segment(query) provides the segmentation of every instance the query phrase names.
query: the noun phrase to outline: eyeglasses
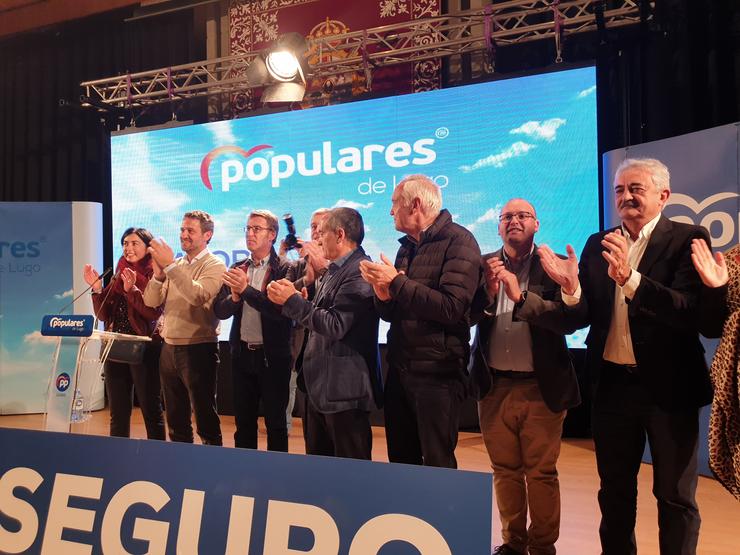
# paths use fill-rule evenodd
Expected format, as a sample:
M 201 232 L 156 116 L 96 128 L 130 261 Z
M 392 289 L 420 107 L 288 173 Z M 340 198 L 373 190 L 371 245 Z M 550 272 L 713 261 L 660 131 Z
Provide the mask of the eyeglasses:
M 528 212 L 521 211 L 514 213 L 504 213 L 499 215 L 499 221 L 503 223 L 510 223 L 515 217 L 520 223 L 530 218 L 534 218 L 534 215 Z
M 248 234 L 251 230 L 254 234 L 258 234 L 269 229 L 271 229 L 270 228 L 259 226 L 249 226 L 249 225 L 244 228 L 244 232 Z

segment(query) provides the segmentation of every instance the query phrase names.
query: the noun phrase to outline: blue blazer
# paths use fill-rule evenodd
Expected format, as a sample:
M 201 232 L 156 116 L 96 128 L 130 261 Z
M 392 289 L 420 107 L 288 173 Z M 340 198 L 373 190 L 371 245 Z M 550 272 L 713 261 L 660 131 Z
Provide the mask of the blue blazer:
M 359 265 L 362 260 L 371 260 L 359 246 L 342 266 L 325 274 L 313 301 L 306 300 L 298 295 L 292 295 L 283 306 L 282 314 L 308 329 L 308 338 L 296 365 L 303 378 L 308 399 L 320 413 L 333 413 L 354 409 L 370 411 L 381 405 L 382 395 L 382 382 L 378 344 L 378 316 L 374 308 L 374 294 L 372 288 L 360 275 Z

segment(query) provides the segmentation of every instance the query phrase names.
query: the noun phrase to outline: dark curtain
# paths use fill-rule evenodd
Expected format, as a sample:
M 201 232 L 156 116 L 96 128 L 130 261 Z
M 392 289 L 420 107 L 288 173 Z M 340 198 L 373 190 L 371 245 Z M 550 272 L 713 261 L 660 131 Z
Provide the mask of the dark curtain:
M 79 108 L 80 82 L 196 61 L 205 59 L 205 38 L 194 21 L 193 9 L 127 23 L 123 20 L 132 14 L 131 10 L 119 10 L 0 41 L 0 201 L 91 201 L 103 203 L 103 237 L 118 237 L 121 230 L 111 230 L 109 132 L 122 122 L 128 123 L 133 118 L 138 126 L 159 124 L 171 119 L 174 109 L 183 120 L 207 121 L 207 107 L 204 99 L 159 106 L 143 112 L 114 114 Z M 107 266 L 111 265 L 112 247 L 106 240 L 104 244 L 104 257 Z M 60 99 L 69 105 L 60 106 Z
M 119 10 L 0 41 L 0 198 L 4 201 L 107 201 L 110 187 L 109 135 L 105 125 L 112 128 L 116 124 L 114 117 L 92 110 L 75 108 L 83 91 L 78 84 L 84 81 L 205 59 L 205 39 L 195 28 L 192 10 L 127 23 L 123 20 L 131 14 L 131 10 Z M 163 106 L 142 114 L 121 114 L 127 120 L 136 115 L 138 125 L 161 123 L 171 118 L 171 107 Z M 178 106 L 182 118 L 204 121 L 206 114 L 204 101 Z M 72 106 L 60 106 L 60 98 L 70 102 Z

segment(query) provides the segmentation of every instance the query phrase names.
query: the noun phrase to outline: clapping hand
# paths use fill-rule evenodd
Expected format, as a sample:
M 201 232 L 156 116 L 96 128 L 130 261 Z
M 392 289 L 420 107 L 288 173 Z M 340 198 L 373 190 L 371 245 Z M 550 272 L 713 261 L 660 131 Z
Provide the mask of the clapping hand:
M 602 256 L 608 261 L 608 274 L 621 288 L 629 278 L 632 271 L 628 261 L 629 248 L 626 237 L 622 233 L 620 228 L 614 231 L 606 234 L 600 243 L 607 249 L 602 252 Z
M 297 294 L 301 295 L 304 299 L 308 296 L 304 287 L 300 292 L 296 290 L 292 282 L 284 278 L 279 280 L 270 282 L 267 287 L 267 295 L 269 300 L 275 304 L 282 306 L 292 295 Z
M 93 293 L 100 293 L 102 290 L 102 285 L 100 282 L 100 277 L 98 272 L 93 268 L 91 264 L 85 264 L 83 271 L 83 277 L 86 283 L 93 288 Z
M 137 274 L 133 269 L 129 268 L 124 268 L 120 276 L 122 280 L 123 288 L 125 292 L 129 292 L 134 286 L 136 282 Z
M 491 257 L 485 261 L 485 276 L 488 290 L 490 295 L 494 296 L 498 294 L 501 284 L 503 284 L 505 293 L 512 301 L 517 302 L 521 301 L 522 293 L 517 276 L 505 267 L 504 261 L 497 257 Z
M 360 261 L 360 269 L 363 279 L 370 284 L 371 284 L 376 295 L 381 301 L 391 300 L 389 288 L 392 281 L 400 272 L 395 268 L 390 260 L 382 253 L 380 254 L 381 262 L 373 262 L 366 260 Z
M 162 270 L 175 261 L 174 252 L 170 246 L 165 242 L 163 238 L 159 237 L 152 239 L 147 250 L 151 255 L 153 260 Z
M 578 274 L 578 260 L 572 245 L 566 245 L 567 259 L 562 259 L 555 254 L 547 245 L 542 245 L 538 247 L 538 252 L 542 266 L 549 277 L 559 285 L 565 294 L 572 295 L 577 291 L 579 285 Z
M 719 287 L 727 283 L 729 279 L 729 274 L 727 266 L 723 256 L 721 252 L 716 252 L 713 258 L 711 250 L 703 239 L 693 239 L 691 247 L 692 252 L 691 257 L 692 261 L 703 283 L 708 287 L 714 288 Z
M 232 268 L 224 273 L 222 279 L 224 284 L 230 287 L 232 299 L 234 302 L 238 302 L 242 293 L 245 291 L 249 284 L 249 277 L 246 271 L 245 271 L 240 267 Z

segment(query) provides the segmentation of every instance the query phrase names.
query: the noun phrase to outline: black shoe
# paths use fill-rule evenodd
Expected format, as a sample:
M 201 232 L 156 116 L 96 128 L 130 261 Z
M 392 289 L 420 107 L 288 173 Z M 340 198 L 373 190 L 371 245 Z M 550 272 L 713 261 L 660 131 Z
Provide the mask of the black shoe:
M 523 553 L 515 550 L 508 545 L 505 544 L 500 546 L 495 547 L 492 555 L 526 555 Z

